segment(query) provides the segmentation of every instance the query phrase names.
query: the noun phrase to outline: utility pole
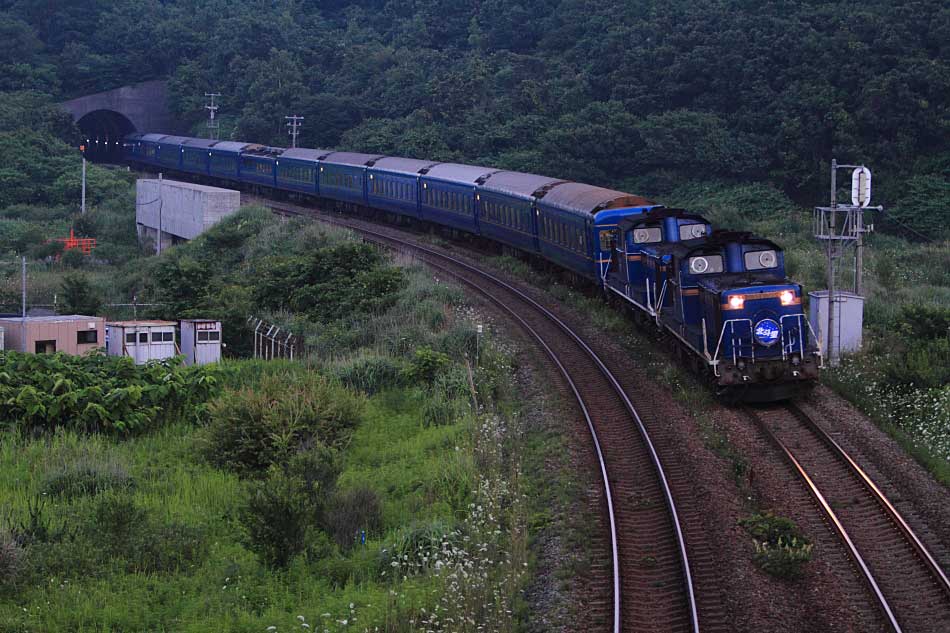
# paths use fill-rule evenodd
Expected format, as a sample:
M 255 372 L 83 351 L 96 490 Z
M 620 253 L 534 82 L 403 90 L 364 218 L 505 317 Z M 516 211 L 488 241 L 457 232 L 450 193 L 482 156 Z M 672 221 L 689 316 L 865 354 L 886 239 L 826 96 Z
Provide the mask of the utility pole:
M 160 171 L 158 179 L 159 182 L 158 187 L 158 200 L 159 204 L 158 217 L 158 222 L 156 246 L 156 254 L 160 255 L 162 251 L 162 222 L 163 200 L 162 196 L 163 194 L 163 175 Z
M 204 106 L 209 112 L 209 121 L 207 125 L 209 133 L 209 138 L 212 140 L 217 140 L 218 128 L 218 124 L 216 120 L 216 112 L 219 108 L 219 106 L 215 105 L 215 97 L 220 97 L 222 93 L 204 93 L 204 96 L 210 98 L 210 104 Z
M 285 120 L 289 121 L 286 126 L 290 128 L 289 134 L 292 138 L 292 148 L 296 148 L 298 134 L 301 123 L 305 118 L 301 116 L 294 115 L 290 116 L 285 116 Z
M 82 155 L 82 175 L 81 198 L 81 215 L 84 215 L 86 210 L 86 161 L 85 152 L 86 146 L 82 143 L 79 148 Z
M 27 342 L 26 321 L 27 313 L 26 290 L 26 260 L 25 256 L 21 256 L 21 340 L 22 352 L 27 353 Z

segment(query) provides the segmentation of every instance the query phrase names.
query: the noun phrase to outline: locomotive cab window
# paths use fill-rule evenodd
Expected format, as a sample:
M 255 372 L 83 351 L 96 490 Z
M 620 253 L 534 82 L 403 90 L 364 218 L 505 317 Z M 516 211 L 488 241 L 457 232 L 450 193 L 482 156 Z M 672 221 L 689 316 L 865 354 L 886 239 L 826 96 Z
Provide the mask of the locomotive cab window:
M 723 257 L 719 255 L 703 255 L 689 258 L 688 263 L 688 269 L 691 274 L 711 274 L 720 273 L 724 271 L 723 262 Z
M 633 232 L 633 237 L 634 243 L 640 244 L 649 243 L 658 243 L 662 241 L 662 232 L 660 227 L 638 227 Z
M 687 225 L 683 225 L 679 227 L 679 234 L 680 240 L 696 239 L 706 235 L 706 226 L 703 224 L 689 224 Z
M 617 242 L 615 230 L 604 230 L 599 232 L 600 240 L 600 251 L 608 251 L 613 250 Z
M 749 252 L 744 254 L 744 261 L 746 270 L 757 270 L 775 268 L 778 264 L 776 252 L 773 250 Z

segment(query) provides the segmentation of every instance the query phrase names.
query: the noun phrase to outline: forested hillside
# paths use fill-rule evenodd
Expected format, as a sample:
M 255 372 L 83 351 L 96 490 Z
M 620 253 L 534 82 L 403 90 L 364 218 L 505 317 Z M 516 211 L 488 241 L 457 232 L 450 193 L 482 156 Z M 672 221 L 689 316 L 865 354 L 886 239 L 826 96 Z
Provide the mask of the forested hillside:
M 895 3 L 887 0 L 803 2 L 574 0 L 389 0 L 241 0 L 6 0 L 0 3 L 0 90 L 36 90 L 61 99 L 155 77 L 171 77 L 176 113 L 203 132 L 203 92 L 222 92 L 223 127 L 228 137 L 285 145 L 284 114 L 305 115 L 301 144 L 479 163 L 556 175 L 660 196 L 684 180 L 769 181 L 807 205 L 824 199 L 827 159 L 867 163 L 875 168 L 877 199 L 922 232 L 950 224 L 950 6 L 937 0 Z

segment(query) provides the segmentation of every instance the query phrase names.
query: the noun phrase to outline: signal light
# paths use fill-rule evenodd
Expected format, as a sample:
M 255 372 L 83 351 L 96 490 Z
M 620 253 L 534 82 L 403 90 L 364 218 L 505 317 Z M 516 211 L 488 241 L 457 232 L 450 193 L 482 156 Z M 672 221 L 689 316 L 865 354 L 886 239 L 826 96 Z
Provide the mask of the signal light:
M 733 309 L 737 310 L 743 308 L 744 304 L 744 295 L 732 295 L 729 299 L 729 306 Z
M 781 292 L 780 296 L 781 304 L 784 306 L 791 305 L 795 298 L 794 293 L 788 290 L 786 290 Z

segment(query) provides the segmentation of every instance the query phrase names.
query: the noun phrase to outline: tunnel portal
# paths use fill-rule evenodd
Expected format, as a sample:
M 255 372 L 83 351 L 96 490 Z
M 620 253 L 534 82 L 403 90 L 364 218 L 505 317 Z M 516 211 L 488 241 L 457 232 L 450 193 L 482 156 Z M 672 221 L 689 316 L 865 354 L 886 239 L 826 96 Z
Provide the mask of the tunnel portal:
M 123 140 L 126 135 L 136 131 L 135 127 L 131 121 L 121 113 L 111 110 L 102 109 L 90 112 L 76 122 L 83 136 L 86 158 L 94 162 L 118 163 L 122 161 Z

